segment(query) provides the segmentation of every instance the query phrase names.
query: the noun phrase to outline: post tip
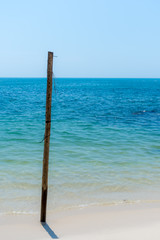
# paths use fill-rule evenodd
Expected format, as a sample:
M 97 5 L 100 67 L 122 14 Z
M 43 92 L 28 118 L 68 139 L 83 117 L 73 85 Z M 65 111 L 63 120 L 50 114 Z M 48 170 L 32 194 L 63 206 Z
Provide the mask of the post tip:
M 53 54 L 53 52 L 49 51 L 48 50 L 48 54 Z

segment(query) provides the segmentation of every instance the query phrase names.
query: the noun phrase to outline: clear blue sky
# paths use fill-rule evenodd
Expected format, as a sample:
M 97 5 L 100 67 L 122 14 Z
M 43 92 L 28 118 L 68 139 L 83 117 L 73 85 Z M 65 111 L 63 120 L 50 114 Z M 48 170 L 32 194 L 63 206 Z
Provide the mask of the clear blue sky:
M 48 50 L 53 51 L 58 58 L 54 58 L 54 72 L 56 77 L 160 77 L 160 0 L 42 0 L 28 0 L 26 1 L 14 0 L 1 1 L 0 8 L 0 77 L 46 77 L 46 68 L 47 54 Z

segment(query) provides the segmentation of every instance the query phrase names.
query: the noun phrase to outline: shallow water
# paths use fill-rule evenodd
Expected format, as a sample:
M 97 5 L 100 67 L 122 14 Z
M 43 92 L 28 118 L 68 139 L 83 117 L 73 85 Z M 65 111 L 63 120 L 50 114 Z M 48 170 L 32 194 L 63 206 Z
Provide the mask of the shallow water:
M 143 201 L 160 201 L 160 192 L 159 188 L 160 182 L 160 79 L 56 79 L 56 88 L 53 92 L 51 140 L 50 149 L 50 158 L 48 210 L 52 211 L 59 209 L 90 205 L 113 204 L 129 203 Z M 1 135 L 0 142 L 0 213 L 32 213 L 39 212 L 40 205 L 42 164 L 43 154 L 43 144 L 45 116 L 46 79 L 0 79 L 0 131 Z

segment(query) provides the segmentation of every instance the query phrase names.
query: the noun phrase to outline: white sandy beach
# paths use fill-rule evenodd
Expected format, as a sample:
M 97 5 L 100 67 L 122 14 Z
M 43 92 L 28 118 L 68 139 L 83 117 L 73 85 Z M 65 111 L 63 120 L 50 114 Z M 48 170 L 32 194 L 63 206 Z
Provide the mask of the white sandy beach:
M 36 240 L 56 238 L 67 240 L 89 240 L 93 239 L 98 240 L 142 240 L 160 240 L 160 208 L 156 205 L 139 204 L 133 205 L 126 205 L 121 206 L 99 207 L 91 207 L 75 210 L 69 210 L 62 213 L 49 214 L 47 220 L 48 225 L 42 226 L 39 222 L 39 215 L 29 216 L 20 215 L 10 216 L 0 216 L 0 233 L 1 239 L 8 240 L 19 240 L 25 239 Z

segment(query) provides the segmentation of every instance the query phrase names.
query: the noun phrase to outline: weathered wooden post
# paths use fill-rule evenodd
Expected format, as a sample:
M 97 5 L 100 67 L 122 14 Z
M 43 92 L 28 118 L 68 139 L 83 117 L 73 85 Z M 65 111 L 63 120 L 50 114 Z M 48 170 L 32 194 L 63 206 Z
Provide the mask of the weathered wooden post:
M 41 212 L 40 221 L 42 222 L 46 222 L 46 216 L 47 200 L 48 182 L 48 172 L 49 154 L 50 137 L 51 119 L 51 110 L 52 92 L 52 78 L 53 60 L 53 52 L 48 52 L 48 58 L 47 77 L 47 85 L 46 104 L 46 119 L 45 126 L 44 145 L 43 164 L 42 182 L 42 186 L 41 205 Z

